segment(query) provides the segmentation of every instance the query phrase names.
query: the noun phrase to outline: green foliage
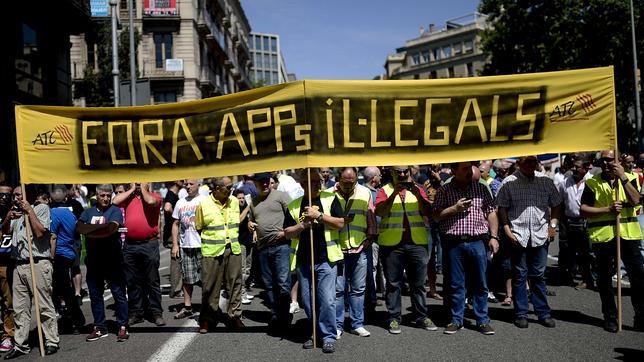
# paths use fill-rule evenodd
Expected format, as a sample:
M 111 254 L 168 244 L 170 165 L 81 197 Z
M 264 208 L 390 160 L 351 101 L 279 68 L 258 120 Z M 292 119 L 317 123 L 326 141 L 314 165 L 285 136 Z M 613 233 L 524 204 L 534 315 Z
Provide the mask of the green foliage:
M 620 148 L 624 151 L 633 150 L 636 146 L 636 137 L 633 119 L 629 118 L 629 109 L 631 114 L 634 106 L 634 83 L 629 0 L 482 0 L 478 10 L 488 15 L 492 25 L 482 36 L 482 46 L 490 61 L 483 70 L 483 75 L 491 75 L 551 71 L 595 67 L 613 65 L 615 69 L 615 79 L 618 125 Z M 634 5 L 638 60 L 642 65 L 644 45 L 644 22 L 641 18 L 644 0 L 633 0 Z
M 97 68 L 96 70 L 88 66 L 85 69 L 83 81 L 76 85 L 74 98 L 85 97 L 86 106 L 114 106 L 113 93 L 112 58 L 112 49 L 111 26 L 110 21 L 103 21 L 96 24 L 90 33 L 86 34 L 86 39 L 89 39 L 88 43 L 97 44 Z M 129 28 L 126 26 L 119 31 L 118 39 L 119 47 L 118 51 L 119 55 L 119 63 L 120 81 L 130 79 L 129 37 Z M 134 32 L 135 44 L 135 49 L 137 49 L 141 38 L 137 28 L 136 27 Z M 137 78 L 139 74 L 138 65 L 137 67 Z

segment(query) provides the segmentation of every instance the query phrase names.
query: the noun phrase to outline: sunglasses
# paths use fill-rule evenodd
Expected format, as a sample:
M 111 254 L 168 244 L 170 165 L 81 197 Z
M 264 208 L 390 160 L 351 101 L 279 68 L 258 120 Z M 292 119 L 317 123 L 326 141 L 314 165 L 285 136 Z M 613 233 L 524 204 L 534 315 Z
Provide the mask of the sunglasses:
M 409 171 L 409 169 L 393 169 L 393 172 L 397 174 L 407 174 Z
M 600 158 L 601 163 L 602 162 L 609 163 L 614 161 L 616 159 L 608 157 L 607 157 L 604 157 Z

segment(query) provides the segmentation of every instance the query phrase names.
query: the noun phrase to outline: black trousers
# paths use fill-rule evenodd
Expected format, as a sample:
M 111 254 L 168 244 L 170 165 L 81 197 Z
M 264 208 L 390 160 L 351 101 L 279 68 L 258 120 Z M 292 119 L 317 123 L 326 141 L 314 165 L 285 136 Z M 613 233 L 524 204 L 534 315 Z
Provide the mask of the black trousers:
M 559 244 L 560 253 L 559 254 L 559 266 L 562 278 L 566 281 L 572 281 L 576 273 L 576 266 L 578 266 L 583 280 L 586 284 L 591 285 L 595 284 L 592 272 L 592 263 L 593 257 L 591 244 L 588 235 L 587 224 L 585 219 L 563 219 L 560 225 Z
M 593 250 L 595 254 L 598 277 L 597 283 L 602 304 L 602 310 L 605 320 L 611 320 L 615 321 L 617 318 L 617 309 L 615 301 L 615 295 L 612 283 L 612 277 L 616 272 L 616 243 L 614 239 L 606 243 L 593 243 Z M 621 256 L 627 271 L 630 282 L 631 299 L 635 314 L 635 321 L 644 322 L 644 260 L 640 248 L 641 240 L 627 240 L 621 239 Z
M 60 255 L 56 255 L 53 264 L 53 301 L 57 309 L 60 310 L 60 299 L 62 298 L 65 302 L 66 307 L 68 311 L 68 315 L 75 327 L 80 328 L 84 326 L 86 321 L 76 297 L 71 278 L 71 269 L 75 262 Z
M 153 240 L 141 243 L 126 243 L 123 251 L 130 315 L 143 316 L 144 312 L 148 312 L 153 316 L 161 316 L 162 312 L 159 267 L 160 262 L 159 245 L 157 240 Z

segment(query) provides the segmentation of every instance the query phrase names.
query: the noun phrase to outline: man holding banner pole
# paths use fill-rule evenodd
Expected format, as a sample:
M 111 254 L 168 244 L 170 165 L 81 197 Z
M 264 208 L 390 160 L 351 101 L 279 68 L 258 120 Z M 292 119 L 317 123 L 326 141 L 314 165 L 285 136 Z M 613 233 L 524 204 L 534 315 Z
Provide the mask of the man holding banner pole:
M 338 265 L 343 259 L 343 254 L 339 242 L 339 235 L 338 230 L 344 226 L 344 221 L 342 208 L 334 193 L 322 190 L 322 176 L 317 169 L 311 170 L 309 178 L 305 169 L 300 172 L 300 183 L 305 192 L 303 196 L 292 201 L 289 205 L 289 212 L 285 219 L 284 237 L 291 239 L 291 270 L 297 269 L 300 285 L 299 287 L 304 309 L 308 318 L 310 330 L 317 328 L 320 332 L 319 336 L 323 342 L 323 353 L 331 353 L 335 352 L 336 328 L 335 289 Z M 314 348 L 314 339 L 309 339 L 303 345 L 304 350 Z M 318 319 L 314 318 L 317 312 Z M 312 324 L 315 320 L 317 325 Z M 313 309 L 318 303 L 317 308 Z
M 423 217 L 431 217 L 430 203 L 424 190 L 418 187 L 412 180 L 409 166 L 393 166 L 391 170 L 392 181 L 379 190 L 376 201 L 375 214 L 382 217 L 378 240 L 381 256 L 384 261 L 385 272 L 387 281 L 386 292 L 386 302 L 389 315 L 389 334 L 400 334 L 401 310 L 401 293 L 403 281 L 403 271 L 406 270 L 410 287 L 413 321 L 419 327 L 429 331 L 434 331 L 438 329 L 429 317 L 427 312 L 425 284 L 427 275 L 428 253 L 428 233 Z
M 642 238 L 642 234 L 635 210 L 640 203 L 640 196 L 637 186 L 638 181 L 636 176 L 629 176 L 615 158 L 615 152 L 611 150 L 601 151 L 600 165 L 603 172 L 586 181 L 586 187 L 583 192 L 581 202 L 581 214 L 588 218 L 588 233 L 596 259 L 598 278 L 597 284 L 602 304 L 602 311 L 604 318 L 604 330 L 614 333 L 620 328 L 617 323 L 618 311 L 615 303 L 612 282 L 612 276 L 619 261 L 615 261 L 616 240 L 620 240 L 621 253 L 631 284 L 631 299 L 635 313 L 634 322 L 634 328 L 640 331 L 644 330 L 644 260 L 640 251 L 640 245 Z M 619 227 L 620 233 L 616 235 L 616 215 L 619 215 Z M 619 197 L 615 200 L 615 191 L 616 187 Z

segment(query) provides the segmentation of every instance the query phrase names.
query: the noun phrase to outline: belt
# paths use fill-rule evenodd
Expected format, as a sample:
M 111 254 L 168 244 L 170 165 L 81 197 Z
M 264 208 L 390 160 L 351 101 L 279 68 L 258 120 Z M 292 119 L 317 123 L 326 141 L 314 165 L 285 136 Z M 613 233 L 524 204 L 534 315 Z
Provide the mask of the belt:
M 586 221 L 586 218 L 578 217 L 567 217 L 565 218 L 569 221 L 576 222 L 581 222 Z
M 441 237 L 445 240 L 451 242 L 463 243 L 466 242 L 471 242 L 488 239 L 490 237 L 486 234 L 474 235 L 459 235 L 443 234 Z
M 30 263 L 29 260 L 16 260 L 15 263 L 15 265 L 25 265 Z M 42 257 L 33 257 L 34 263 L 38 263 L 40 261 L 45 260 L 49 260 L 48 258 Z
M 125 242 L 128 244 L 143 244 L 148 242 L 154 239 L 143 240 L 139 240 L 131 239 L 126 237 Z

